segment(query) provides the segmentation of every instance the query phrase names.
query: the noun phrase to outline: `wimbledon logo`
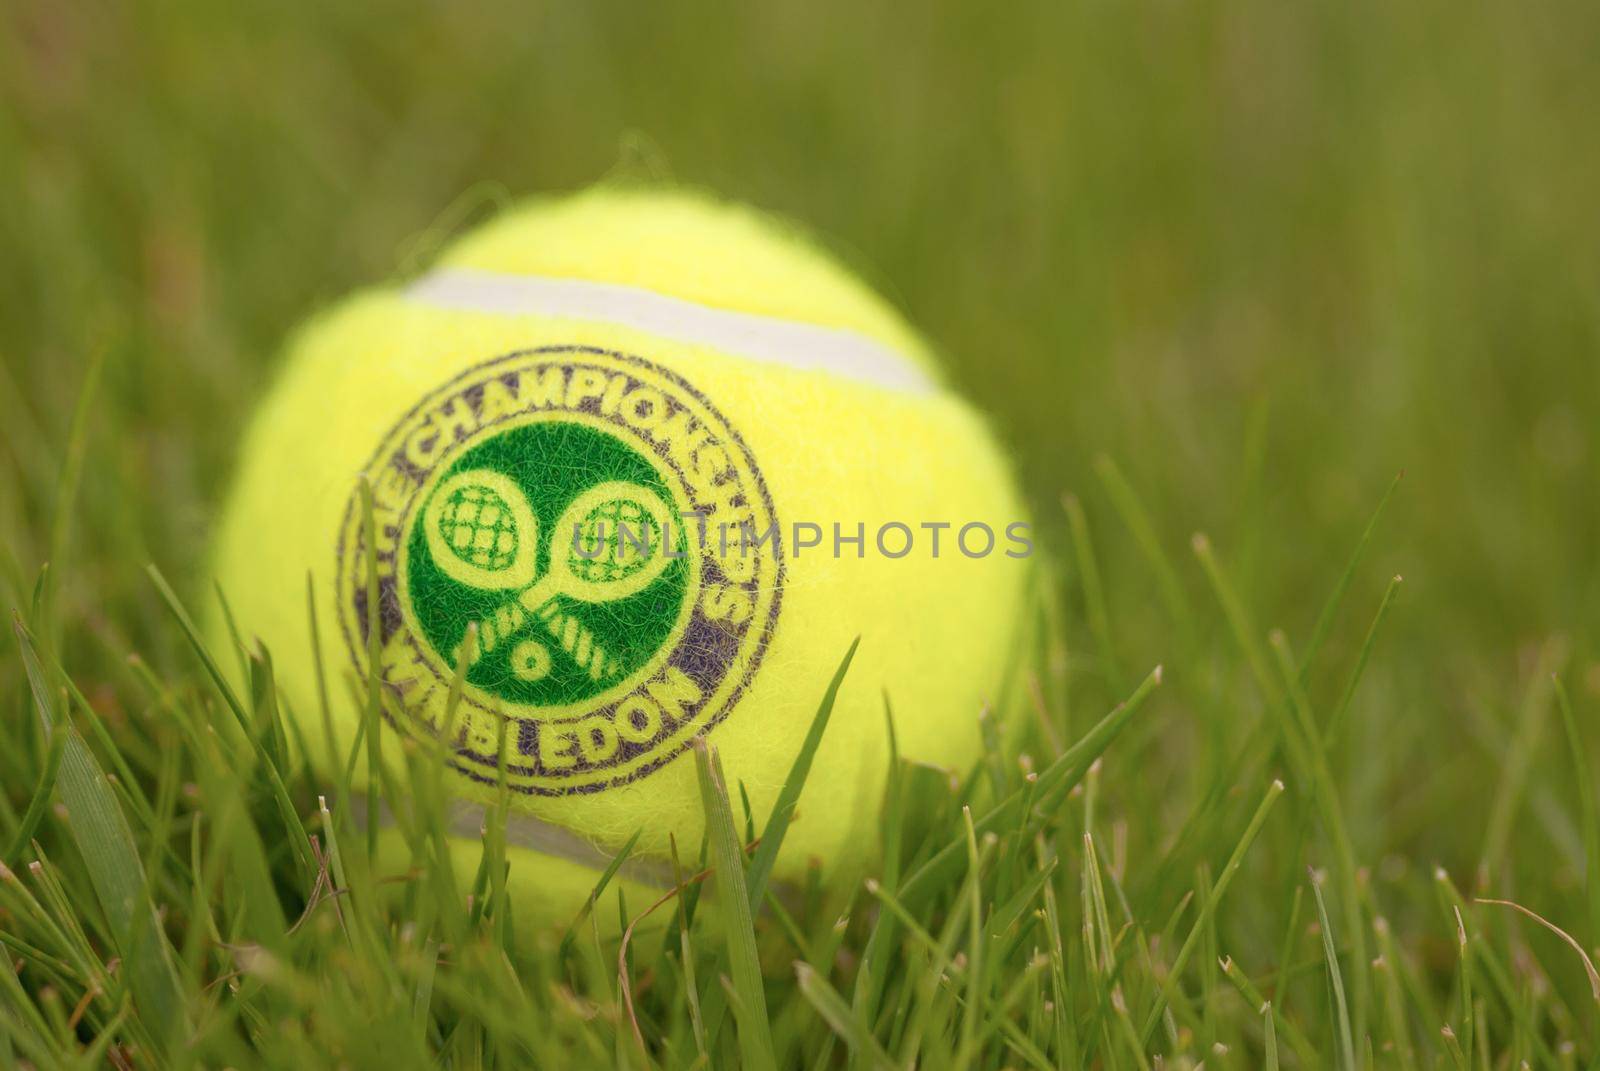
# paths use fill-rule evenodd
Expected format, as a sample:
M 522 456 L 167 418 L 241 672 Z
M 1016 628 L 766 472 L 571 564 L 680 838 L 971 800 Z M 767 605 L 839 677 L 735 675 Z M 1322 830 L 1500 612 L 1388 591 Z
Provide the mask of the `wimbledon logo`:
M 775 522 L 772 505 L 748 449 L 711 404 L 676 375 L 636 357 L 579 347 L 551 347 L 506 355 L 478 366 L 425 399 L 392 429 L 367 467 L 374 508 L 369 528 L 359 492 L 348 505 L 339 545 L 339 601 L 346 646 L 361 673 L 375 648 L 390 721 L 412 732 L 452 732 L 458 771 L 493 783 L 504 717 L 509 781 L 519 791 L 550 795 L 599 790 L 640 777 L 667 761 L 730 710 L 757 667 L 776 620 L 783 568 L 776 539 L 744 555 L 719 555 L 699 526 L 766 529 Z M 468 669 L 455 725 L 445 727 L 450 686 L 462 661 Z M 368 577 L 369 531 L 377 567 L 375 586 Z

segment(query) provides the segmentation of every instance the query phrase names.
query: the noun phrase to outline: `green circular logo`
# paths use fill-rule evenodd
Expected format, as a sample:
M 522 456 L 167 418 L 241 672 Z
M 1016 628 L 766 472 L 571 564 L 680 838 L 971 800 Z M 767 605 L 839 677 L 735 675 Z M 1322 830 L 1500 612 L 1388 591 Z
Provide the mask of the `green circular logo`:
M 444 468 L 413 518 L 404 550 L 402 596 L 421 634 L 439 659 L 454 663 L 469 626 L 478 626 L 478 648 L 467 673 L 467 682 L 513 706 L 564 707 L 593 700 L 650 660 L 677 626 L 692 585 L 684 528 L 665 480 L 650 461 L 622 439 L 584 423 L 533 419 L 482 439 Z
M 782 569 L 780 540 L 726 542 L 706 533 L 777 530 L 771 504 L 749 452 L 706 399 L 673 374 L 638 358 L 581 348 L 553 347 L 490 360 L 427 398 L 392 429 L 370 464 L 374 522 L 367 529 L 358 495 L 348 508 L 339 548 L 342 622 L 353 660 L 365 671 L 374 596 L 382 677 L 408 730 L 440 732 L 450 683 L 461 664 L 466 670 L 455 766 L 470 777 L 494 780 L 500 718 L 514 719 L 508 775 L 524 791 L 547 794 L 604 789 L 653 770 L 728 712 L 758 664 L 776 618 Z M 377 558 L 377 588 L 367 582 L 367 554 Z

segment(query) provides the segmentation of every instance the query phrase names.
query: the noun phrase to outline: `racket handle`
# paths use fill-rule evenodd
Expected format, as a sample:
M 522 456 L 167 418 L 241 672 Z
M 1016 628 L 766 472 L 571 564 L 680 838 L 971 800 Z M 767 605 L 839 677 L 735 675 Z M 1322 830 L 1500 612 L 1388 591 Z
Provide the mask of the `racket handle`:
M 558 600 L 552 597 L 536 610 L 536 615 L 562 647 L 594 681 L 615 674 L 618 667 L 587 628 L 573 616 L 560 611 Z
M 528 621 L 528 614 L 517 600 L 511 600 L 504 604 L 491 615 L 479 622 L 477 658 L 492 651 L 507 639 L 519 632 Z
M 540 581 L 521 591 L 516 597 L 505 602 L 489 617 L 479 622 L 478 656 L 489 653 L 507 639 L 521 631 L 532 615 L 543 612 L 554 605 L 554 597 L 544 594 L 550 589 L 546 583 Z
M 531 616 L 541 621 L 567 654 L 594 680 L 616 675 L 619 668 L 589 630 L 573 616 L 561 612 L 558 599 L 552 596 L 532 611 Z M 525 600 L 520 598 L 508 601 L 489 617 L 479 622 L 478 657 L 488 654 L 508 639 L 521 631 L 530 619 Z

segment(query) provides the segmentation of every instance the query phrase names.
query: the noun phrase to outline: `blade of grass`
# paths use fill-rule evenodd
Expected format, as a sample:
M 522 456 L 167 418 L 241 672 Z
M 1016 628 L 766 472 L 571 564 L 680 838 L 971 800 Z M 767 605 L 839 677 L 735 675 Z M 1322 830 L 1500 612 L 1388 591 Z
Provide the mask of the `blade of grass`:
M 965 967 L 966 997 L 962 1011 L 955 1065 L 962 1068 L 970 1060 L 977 1031 L 980 1008 L 986 988 L 986 972 L 990 965 L 985 952 L 983 905 L 984 896 L 978 839 L 972 821 L 970 807 L 963 807 L 963 814 L 969 867 L 975 878 L 969 885 L 967 962 Z
M 152 563 L 146 570 L 162 599 L 181 628 L 215 688 L 222 697 L 243 736 L 255 749 L 258 761 L 267 778 L 284 825 L 305 886 L 309 888 L 316 872 L 315 864 L 310 854 L 309 837 L 279 772 L 264 752 L 262 743 L 252 731 L 248 714 L 207 648 L 197 628 L 175 593 L 159 570 Z
M 1516 727 L 1502 767 L 1502 772 L 1488 820 L 1477 873 L 1477 889 L 1487 891 L 1496 869 L 1504 859 L 1514 823 L 1542 736 L 1552 697 L 1555 672 L 1566 659 L 1566 642 L 1555 636 L 1541 646 L 1536 667 L 1518 707 Z
M 1356 662 L 1339 703 L 1321 735 L 1324 749 L 1330 749 L 1341 733 L 1356 692 L 1368 664 L 1378 631 L 1392 604 L 1403 581 L 1403 577 L 1396 575 L 1392 579 L 1386 589 L 1376 614 L 1368 630 Z M 1304 686 L 1305 662 L 1302 658 L 1300 681 Z
M 1486 898 L 1475 898 L 1475 903 L 1507 907 L 1534 921 L 1559 938 L 1579 955 L 1593 1000 L 1600 1006 L 1600 973 L 1584 946 L 1567 932 L 1547 919 L 1524 906 L 1510 900 Z
M 48 731 L 49 746 L 43 770 L 38 783 L 9 846 L 0 862 L 9 867 L 15 867 L 23 852 L 34 837 L 35 832 L 46 811 L 55 788 L 62 757 L 68 740 L 67 734 L 59 727 L 51 727 Z
M 643 829 L 636 831 L 612 857 L 576 916 L 566 929 L 558 946 L 558 957 L 564 959 L 571 949 L 577 937 L 579 928 L 583 925 L 611 881 L 630 856 L 641 834 Z
M 377 534 L 371 482 L 364 473 L 359 480 L 359 497 L 364 548 L 366 607 L 366 701 L 363 708 L 366 724 L 367 786 L 367 814 L 378 815 L 382 760 L 382 728 L 381 611 L 377 551 Z M 369 861 L 377 859 L 379 824 L 370 820 L 367 824 L 366 843 Z
M 102 342 L 94 346 L 74 407 L 62 469 L 55 488 L 55 499 L 49 534 L 47 561 L 56 565 L 47 575 L 42 615 L 35 620 L 44 627 L 45 651 L 50 654 L 58 653 L 61 623 L 55 612 L 56 594 L 62 567 L 65 561 L 87 452 L 91 413 L 104 367 L 108 347 Z
M 48 684 L 30 635 L 17 614 L 12 621 L 37 713 L 47 737 L 58 731 L 66 735 L 57 784 L 67 815 L 69 828 L 85 864 L 94 890 L 122 953 L 139 1014 L 160 1045 L 169 1045 L 184 1035 L 187 1019 L 170 946 L 160 927 L 154 904 L 150 901 L 145 873 L 131 830 L 102 771 L 72 725 L 56 718 Z
M 695 738 L 693 746 L 719 894 L 714 905 L 723 922 L 728 960 L 732 976 L 732 992 L 736 996 L 735 1017 L 742 1066 L 757 1071 L 771 1071 L 776 1064 L 755 935 L 751 904 L 745 878 L 743 847 L 739 839 L 725 778 L 715 754 L 700 736 Z
M 1234 960 L 1228 956 L 1222 956 L 1219 962 L 1223 975 L 1231 981 L 1249 1006 L 1264 1010 L 1270 1003 Z M 1292 1020 L 1285 1018 L 1277 1025 L 1278 1016 L 1274 1012 L 1274 1034 L 1280 1031 L 1303 1066 L 1315 1067 L 1318 1061 L 1314 1047 Z
M 1071 990 L 1068 975 L 1067 955 L 1062 937 L 1062 922 L 1053 882 L 1047 882 L 1043 889 L 1043 908 L 1046 927 L 1047 952 L 1051 962 L 1051 1023 L 1054 1041 L 1054 1051 L 1058 1064 L 1067 1067 L 1081 1066 L 1077 1034 L 1069 1008 Z M 1043 840 L 1041 836 L 1039 856 L 1043 857 Z
M 1244 856 L 1259 834 L 1269 813 L 1284 789 L 1282 781 L 1274 781 L 1269 787 L 1236 844 L 1228 860 L 1202 901 L 1199 913 L 1178 953 L 1167 972 L 1154 1004 L 1147 1015 L 1139 1036 L 1141 1046 L 1148 1045 L 1162 1014 L 1176 992 L 1189 959 L 1243 861 Z
M 975 830 L 983 835 L 1013 825 L 1029 792 L 1038 800 L 1038 809 L 1042 811 L 1080 782 L 1092 764 L 1118 736 L 1162 681 L 1162 668 L 1158 664 L 1124 703 L 1119 704 L 1060 757 L 1040 772 L 1036 783 L 1014 793 L 975 821 Z M 935 893 L 954 871 L 959 871 L 965 859 L 965 837 L 953 839 L 907 876 L 901 888 L 901 898 L 910 908 L 921 898 Z
M 1574 771 L 1574 782 L 1577 792 L 1585 863 L 1584 876 L 1589 915 L 1589 945 L 1600 940 L 1600 811 L 1600 800 L 1596 798 L 1588 749 L 1585 745 L 1566 688 L 1557 675 L 1552 682 Z
M 1466 927 L 1459 907 L 1453 907 L 1456 928 L 1458 955 L 1458 987 L 1461 1010 L 1461 1021 L 1462 1029 L 1459 1037 L 1464 1038 L 1463 1056 L 1470 1067 L 1476 1032 L 1475 1028 L 1471 960 L 1471 952 Z
M 1298 678 L 1303 686 L 1310 668 L 1320 651 L 1339 608 L 1345 597 L 1358 567 L 1364 557 L 1383 512 L 1404 476 L 1403 469 L 1393 479 L 1370 518 L 1343 572 L 1322 608 L 1299 665 Z
M 858 636 L 850 645 L 829 684 L 777 798 L 750 864 L 746 880 L 752 910 L 761 904 L 772 871 L 829 720 L 840 689 L 860 643 Z
M 1351 948 L 1355 1036 L 1365 1036 L 1370 964 L 1367 957 L 1365 927 L 1362 912 L 1360 869 L 1345 819 L 1340 791 L 1323 748 L 1305 692 L 1293 670 L 1294 661 L 1285 633 L 1275 629 L 1269 640 L 1287 695 L 1289 722 L 1283 728 L 1286 740 L 1298 734 L 1303 744 L 1302 757 L 1312 781 L 1312 796 L 1335 854 L 1335 873 Z
M 1416 1071 L 1417 1063 L 1410 1027 L 1405 1014 L 1405 996 L 1402 975 L 1404 965 L 1399 960 L 1399 951 L 1392 939 L 1387 919 L 1380 915 L 1372 922 L 1379 949 L 1373 968 L 1383 993 L 1383 1011 L 1398 1064 L 1402 1071 Z
M 1494 947 L 1480 939 L 1475 945 L 1475 974 L 1478 981 L 1487 980 L 1501 1002 L 1514 1016 L 1519 1014 L 1517 977 L 1525 963 L 1508 964 Z M 1468 903 L 1456 888 L 1447 871 L 1438 867 L 1434 872 L 1434 887 L 1440 903 L 1450 912 L 1461 911 L 1464 917 L 1469 918 Z M 1548 1065 L 1558 1062 L 1549 1044 L 1539 1033 L 1535 1024 L 1527 1022 L 1523 1025 L 1531 1031 L 1531 1039 L 1541 1063 Z M 1408 981 L 1408 991 L 1412 993 L 1412 1003 L 1433 1012 L 1430 1018 L 1437 1019 L 1442 1017 L 1435 1008 L 1429 1007 L 1420 997 L 1422 981 L 1411 977 Z M 1565 1018 L 1572 1022 L 1557 993 L 1546 994 L 1546 1009 L 1553 1019 Z
M 1310 879 L 1321 931 L 1322 944 L 1334 1014 L 1335 1042 L 1335 1055 L 1340 1067 L 1345 1071 L 1355 1071 L 1356 1057 L 1347 998 L 1339 964 L 1334 932 L 1321 889 L 1321 879 L 1313 867 L 1310 871 Z
M 1194 618 L 1172 560 L 1163 547 L 1141 499 L 1114 460 L 1108 454 L 1100 454 L 1093 460 L 1093 467 L 1125 526 L 1154 572 L 1169 614 L 1175 624 L 1187 629 Z
M 848 649 L 827 688 L 773 808 L 764 833 L 752 859 L 747 878 L 752 913 L 759 908 L 763 898 L 756 896 L 758 885 L 764 898 L 770 876 L 818 747 L 831 715 L 840 688 L 860 642 L 858 636 Z M 713 989 L 706 998 L 703 1010 L 708 1029 L 708 1036 L 713 1049 L 720 1037 L 726 1011 L 720 989 Z
M 885 726 L 888 751 L 882 819 L 883 838 L 881 847 L 882 875 L 878 880 L 868 879 L 865 886 L 871 895 L 880 891 L 892 898 L 899 886 L 902 828 L 906 818 L 904 800 L 903 775 L 892 707 L 886 693 L 884 699 Z M 879 1010 L 888 973 L 885 964 L 891 960 L 897 933 L 897 919 L 892 915 L 880 915 L 866 942 L 852 992 L 851 1004 L 854 1014 L 869 1023 L 875 1020 Z
M 1075 495 L 1067 494 L 1062 497 L 1062 504 L 1067 516 L 1082 586 L 1088 623 L 1099 649 L 1107 680 L 1114 695 L 1127 690 L 1114 646 L 1107 603 L 1085 514 L 1080 501 Z
M 1264 1071 L 1278 1071 L 1279 1065 L 1274 1012 L 1270 1002 L 1264 1002 L 1261 1006 L 1261 1013 L 1263 1017 L 1264 1041 Z
M 875 1038 L 869 1025 L 863 1022 L 832 986 L 810 965 L 797 960 L 794 965 L 798 987 L 801 993 L 837 1036 L 844 1041 L 854 1055 L 866 1060 L 868 1066 L 885 1071 L 895 1071 L 895 1064 Z

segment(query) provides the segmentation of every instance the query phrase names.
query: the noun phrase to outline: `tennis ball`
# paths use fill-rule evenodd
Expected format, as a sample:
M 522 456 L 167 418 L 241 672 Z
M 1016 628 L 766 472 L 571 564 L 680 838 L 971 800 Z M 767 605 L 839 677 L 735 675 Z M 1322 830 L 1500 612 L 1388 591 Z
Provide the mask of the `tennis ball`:
M 237 476 L 217 524 L 213 568 L 241 635 L 271 650 L 285 707 L 313 764 L 331 773 L 347 760 L 362 721 L 361 693 L 375 652 L 390 737 L 450 735 L 452 814 L 464 874 L 474 872 L 484 803 L 494 799 L 502 740 L 512 804 L 510 885 L 520 918 L 558 924 L 571 918 L 615 850 L 637 832 L 637 850 L 620 873 L 634 905 L 671 881 L 670 837 L 693 866 L 704 818 L 690 741 L 704 735 L 764 825 L 843 654 L 861 637 L 774 875 L 792 881 L 819 859 L 827 875 L 855 875 L 869 861 L 888 764 L 887 699 L 906 759 L 964 769 L 980 754 L 979 717 L 1017 667 L 1029 590 L 1031 539 L 1007 463 L 980 417 L 948 387 L 926 344 L 883 300 L 797 232 L 748 208 L 683 191 L 598 190 L 511 210 L 456 242 L 421 279 L 364 291 L 318 316 L 292 340 L 283 369 L 243 440 Z M 331 735 L 320 717 L 318 660 L 330 691 Z M 457 665 L 468 667 L 459 704 L 447 702 Z M 307 577 L 321 645 L 308 640 Z

